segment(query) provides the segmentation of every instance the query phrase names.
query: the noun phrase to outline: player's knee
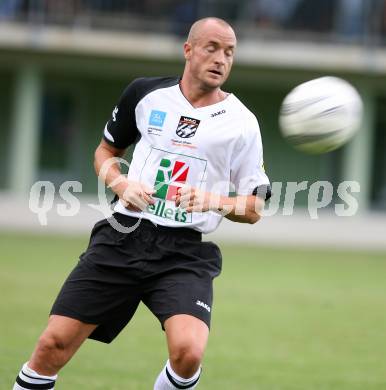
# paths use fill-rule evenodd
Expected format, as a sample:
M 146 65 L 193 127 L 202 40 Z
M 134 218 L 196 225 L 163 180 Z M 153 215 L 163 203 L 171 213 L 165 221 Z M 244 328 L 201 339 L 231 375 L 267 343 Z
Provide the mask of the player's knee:
M 51 334 L 43 333 L 40 337 L 38 341 L 37 349 L 42 353 L 51 353 L 52 351 L 59 350 L 63 347 L 55 336 Z
M 54 333 L 50 332 L 44 332 L 39 339 L 37 346 L 37 352 L 41 355 L 47 356 L 47 358 L 51 357 L 56 359 L 60 358 L 61 355 L 65 355 L 66 349 L 66 345 L 62 337 Z
M 195 372 L 199 366 L 203 357 L 204 351 L 203 349 L 197 346 L 187 345 L 181 345 L 176 348 L 172 351 L 170 355 L 170 359 L 172 366 L 183 371 L 191 372 Z

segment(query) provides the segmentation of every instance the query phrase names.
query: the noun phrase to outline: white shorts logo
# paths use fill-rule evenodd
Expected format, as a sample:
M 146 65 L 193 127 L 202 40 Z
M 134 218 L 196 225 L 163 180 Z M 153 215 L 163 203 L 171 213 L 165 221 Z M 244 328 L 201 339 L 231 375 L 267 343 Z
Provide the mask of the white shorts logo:
M 205 303 L 199 300 L 197 300 L 196 303 L 196 305 L 200 306 L 207 310 L 210 314 L 211 311 L 211 308 Z

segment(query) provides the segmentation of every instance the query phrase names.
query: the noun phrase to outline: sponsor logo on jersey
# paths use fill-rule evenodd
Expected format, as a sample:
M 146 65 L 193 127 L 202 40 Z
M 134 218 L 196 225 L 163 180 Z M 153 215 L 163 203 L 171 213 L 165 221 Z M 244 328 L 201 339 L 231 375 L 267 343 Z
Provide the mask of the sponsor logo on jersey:
M 189 171 L 189 166 L 184 161 L 172 161 L 166 158 L 163 158 L 160 163 L 156 176 L 154 186 L 156 193 L 152 196 L 159 199 L 156 203 L 147 207 L 147 211 L 162 218 L 173 219 L 178 222 L 191 222 L 191 213 L 190 216 L 190 221 L 188 221 L 188 213 L 185 211 L 175 206 L 175 201 L 173 198 L 177 193 L 178 189 L 186 182 Z
M 196 301 L 196 305 L 197 305 L 202 307 L 210 313 L 211 311 L 211 310 L 210 306 L 203 302 L 199 300 Z
M 176 130 L 176 133 L 179 137 L 184 138 L 190 138 L 194 136 L 197 130 L 200 123 L 200 120 L 184 116 L 181 116 Z
M 217 112 L 211 114 L 212 119 L 213 118 L 222 114 L 225 114 L 226 112 L 226 110 L 224 109 L 222 110 L 221 110 Z
M 173 200 L 173 196 L 177 195 L 177 190 L 186 182 L 189 170 L 189 166 L 184 162 L 180 161 L 176 161 L 172 162 L 171 160 L 165 158 L 161 160 L 159 169 L 157 170 L 156 180 L 154 184 L 157 191 L 155 197 L 168 200 Z
M 166 112 L 156 110 L 152 110 L 150 116 L 149 120 L 149 124 L 150 126 L 163 127 L 166 116 Z
M 144 162 L 141 172 L 145 172 L 151 170 L 153 173 L 151 179 L 149 176 L 149 184 L 153 183 L 153 187 L 156 193 L 153 196 L 155 203 L 147 207 L 145 212 L 161 218 L 167 219 L 171 222 L 191 224 L 198 214 L 188 212 L 183 208 L 177 206 L 174 198 L 180 187 L 188 184 L 200 189 L 207 176 L 207 160 L 198 157 L 186 154 L 172 152 L 167 150 L 151 147 L 150 153 Z M 155 170 L 153 163 L 157 164 Z

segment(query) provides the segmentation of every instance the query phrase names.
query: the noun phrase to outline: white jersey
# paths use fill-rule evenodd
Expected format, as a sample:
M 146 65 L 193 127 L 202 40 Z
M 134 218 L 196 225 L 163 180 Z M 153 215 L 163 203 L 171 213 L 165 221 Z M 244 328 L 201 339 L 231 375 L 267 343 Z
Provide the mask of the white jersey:
M 255 195 L 259 188 L 265 188 L 264 193 L 269 185 L 269 180 L 264 171 L 262 142 L 258 123 L 256 118 L 233 94 L 229 94 L 222 102 L 195 109 L 184 96 L 179 85 L 179 78 L 141 78 L 133 81 L 124 92 L 104 130 L 104 138 L 110 145 L 124 149 L 135 142 L 135 147 L 128 174 L 128 179 L 143 183 L 155 189 L 154 199 L 155 203 L 142 212 L 129 211 L 119 201 L 115 207 L 115 211 L 126 215 L 148 219 L 157 224 L 172 227 L 189 227 L 204 233 L 210 232 L 216 229 L 222 218 L 220 214 L 212 211 L 188 213 L 182 208 L 176 206 L 173 197 L 181 186 L 187 185 L 218 194 L 228 196 L 231 189 L 239 195 Z

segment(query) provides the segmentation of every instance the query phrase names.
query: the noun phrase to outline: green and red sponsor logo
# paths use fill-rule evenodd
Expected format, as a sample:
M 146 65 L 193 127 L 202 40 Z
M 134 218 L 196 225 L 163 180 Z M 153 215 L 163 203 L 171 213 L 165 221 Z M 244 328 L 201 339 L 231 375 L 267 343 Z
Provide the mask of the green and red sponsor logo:
M 170 159 L 163 158 L 160 163 L 160 166 L 157 172 L 156 179 L 154 185 L 156 192 L 154 196 L 160 199 L 169 200 L 173 200 L 173 196 L 177 194 L 178 189 L 186 182 L 189 171 L 189 166 L 184 162 L 180 161 L 176 161 L 172 162 Z
M 155 204 L 147 207 L 148 212 L 163 218 L 172 219 L 178 222 L 188 222 L 188 213 L 185 211 L 175 206 L 175 200 L 172 198 L 176 195 L 179 188 L 186 183 L 189 171 L 189 167 L 186 162 L 175 160 L 175 161 L 165 158 L 163 158 L 160 163 L 156 176 L 154 186 L 156 192 L 153 197 L 160 199 Z

